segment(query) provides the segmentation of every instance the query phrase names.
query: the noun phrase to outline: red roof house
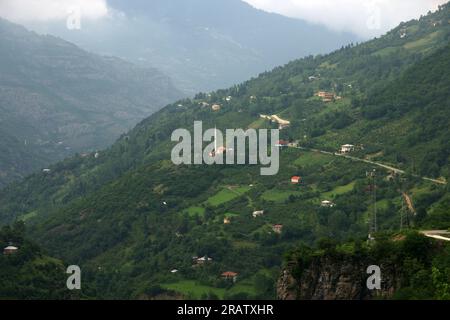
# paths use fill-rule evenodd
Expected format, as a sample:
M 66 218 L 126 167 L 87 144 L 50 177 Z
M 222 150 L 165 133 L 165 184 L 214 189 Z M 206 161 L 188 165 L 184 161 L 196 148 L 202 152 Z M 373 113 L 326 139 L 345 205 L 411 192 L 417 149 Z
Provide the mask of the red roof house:
M 238 274 L 239 273 L 229 271 L 227 272 L 225 272 L 221 274 L 222 278 L 224 278 L 228 280 L 233 280 L 233 282 L 235 282 L 237 278 Z
M 299 176 L 293 176 L 291 179 L 291 183 L 295 184 L 299 184 L 301 181 L 301 177 Z

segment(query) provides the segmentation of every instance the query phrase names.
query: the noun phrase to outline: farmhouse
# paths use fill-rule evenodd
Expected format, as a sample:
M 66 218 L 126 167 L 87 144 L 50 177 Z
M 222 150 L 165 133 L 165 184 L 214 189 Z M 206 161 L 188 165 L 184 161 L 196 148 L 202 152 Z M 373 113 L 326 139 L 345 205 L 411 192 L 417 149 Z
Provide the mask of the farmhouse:
M 233 280 L 231 281 L 236 282 L 238 275 L 238 273 L 229 271 L 223 273 L 222 272 L 221 277 L 227 280 Z
M 287 147 L 289 143 L 289 142 L 284 140 L 280 140 L 278 141 L 277 142 L 276 147 Z
M 256 218 L 264 215 L 264 210 L 260 210 L 262 211 L 254 211 L 253 213 L 253 217 Z
M 272 228 L 272 229 L 275 233 L 280 234 L 282 233 L 283 225 L 279 224 L 275 224 L 277 225 L 273 225 Z
M 328 200 L 325 200 L 321 202 L 321 206 L 323 207 L 332 208 L 336 205 L 334 203 Z
M 299 176 L 295 176 L 291 177 L 291 183 L 294 184 L 299 184 L 301 181 L 301 177 Z
M 231 219 L 227 217 L 225 217 L 224 220 L 224 224 L 226 225 L 231 224 Z
M 355 146 L 350 144 L 344 144 L 346 145 L 342 145 L 341 148 L 340 152 L 343 154 L 349 153 L 355 150 Z
M 316 93 L 316 96 L 321 97 L 323 102 L 330 102 L 334 101 L 335 97 L 335 94 L 333 93 L 328 92 L 324 91 L 320 91 Z
M 8 247 L 4 248 L 3 253 L 5 255 L 10 255 L 15 254 L 18 250 L 18 248 L 14 246 L 6 246 Z
M 211 105 L 213 106 L 211 107 L 213 111 L 220 111 L 221 109 L 221 105 L 217 104 L 213 104 L 215 105 Z
M 203 256 L 205 257 L 193 257 L 194 262 L 198 265 L 202 265 L 208 262 L 211 262 L 213 259 L 207 256 Z

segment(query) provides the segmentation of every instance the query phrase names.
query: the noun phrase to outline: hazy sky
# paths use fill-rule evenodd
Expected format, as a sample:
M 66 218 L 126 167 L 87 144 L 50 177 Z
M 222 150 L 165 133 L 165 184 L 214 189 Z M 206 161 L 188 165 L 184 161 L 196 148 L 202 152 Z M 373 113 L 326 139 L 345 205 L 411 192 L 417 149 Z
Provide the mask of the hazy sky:
M 293 17 L 301 18 L 314 23 L 321 23 L 335 30 L 350 31 L 364 37 L 369 37 L 378 36 L 398 25 L 400 22 L 409 20 L 420 17 L 421 14 L 425 14 L 430 10 L 434 11 L 441 4 L 448 2 L 448 0 L 243 0 L 254 6 L 263 10 L 274 12 Z
M 336 30 L 350 31 L 366 38 L 381 35 L 401 22 L 416 18 L 430 10 L 435 10 L 439 4 L 447 2 L 449 0 L 244 0 L 257 8 L 289 16 L 301 18 L 310 22 L 322 24 Z M 98 19 L 108 15 L 107 0 L 0 0 L 0 16 L 16 22 L 43 21 L 65 19 L 74 8 L 80 8 L 84 19 Z
M 75 8 L 80 8 L 82 11 L 83 18 L 90 19 L 97 19 L 106 16 L 108 13 L 107 0 L 0 0 L 0 16 L 15 22 L 45 21 L 66 19 Z

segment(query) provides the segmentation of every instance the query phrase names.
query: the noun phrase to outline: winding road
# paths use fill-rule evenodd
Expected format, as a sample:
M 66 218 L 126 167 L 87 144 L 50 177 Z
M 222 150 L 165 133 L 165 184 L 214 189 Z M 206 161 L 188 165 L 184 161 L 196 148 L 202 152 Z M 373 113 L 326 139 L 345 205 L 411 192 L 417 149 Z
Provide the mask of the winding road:
M 404 174 L 407 173 L 403 170 L 384 164 L 370 160 L 358 158 L 356 157 L 344 154 L 330 152 L 322 150 L 308 148 L 300 147 L 295 147 L 298 149 L 309 151 L 316 152 L 328 155 L 340 157 L 355 161 L 362 162 L 380 167 L 398 174 Z M 423 177 L 418 175 L 412 175 L 412 176 L 423 179 L 423 180 L 443 185 L 447 185 L 447 181 L 436 179 L 431 178 L 427 177 Z
M 450 232 L 445 230 L 431 230 L 427 231 L 421 231 L 420 233 L 426 236 L 427 237 L 439 240 L 446 241 L 450 241 Z

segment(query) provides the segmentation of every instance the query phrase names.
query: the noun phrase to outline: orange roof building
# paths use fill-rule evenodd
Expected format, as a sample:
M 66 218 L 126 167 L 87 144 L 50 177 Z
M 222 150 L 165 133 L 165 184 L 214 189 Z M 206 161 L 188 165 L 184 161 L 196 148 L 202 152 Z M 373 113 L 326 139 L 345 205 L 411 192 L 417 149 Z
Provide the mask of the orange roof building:
M 294 184 L 299 184 L 301 181 L 301 177 L 299 176 L 295 176 L 291 177 L 291 183 Z
M 222 272 L 221 277 L 228 280 L 232 280 L 234 283 L 237 279 L 238 273 L 229 271 L 223 273 Z

